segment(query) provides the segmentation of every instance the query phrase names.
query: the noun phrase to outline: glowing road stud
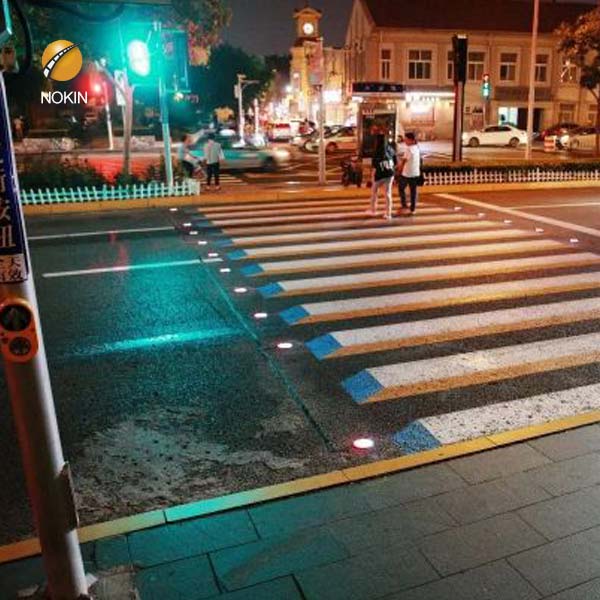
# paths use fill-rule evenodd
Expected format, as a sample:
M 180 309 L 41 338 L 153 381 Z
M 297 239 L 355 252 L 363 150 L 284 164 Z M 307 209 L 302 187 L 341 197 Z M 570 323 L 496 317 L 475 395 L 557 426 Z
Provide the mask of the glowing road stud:
M 457 211 L 461 211 L 462 209 L 462 207 L 457 206 L 453 208 L 455 209 L 453 210 Z
M 513 221 L 508 219 L 507 219 L 503 221 L 505 225 L 506 224 L 509 225 L 513 223 Z
M 189 235 L 193 236 L 197 236 L 198 235 L 198 231 L 191 231 L 190 230 Z
M 171 212 L 178 212 L 178 208 L 173 207 L 168 210 Z
M 192 223 L 190 222 L 185 222 L 187 223 L 183 223 L 183 227 L 188 228 L 192 226 Z
M 236 287 L 234 290 L 235 293 L 239 294 L 243 294 L 248 292 L 248 289 L 244 287 Z
M 208 242 L 205 240 L 200 240 L 199 242 L 198 240 L 198 245 L 203 246 L 207 245 Z
M 208 252 L 208 257 L 211 258 L 215 258 L 219 256 L 219 254 L 215 252 L 210 252 L 209 254 Z
M 570 243 L 579 243 L 579 239 L 577 238 L 570 238 Z
M 535 232 L 538 233 L 543 233 L 544 231 L 544 229 L 539 227 L 535 229 Z
M 231 271 L 231 269 L 229 268 L 221 268 L 220 271 L 220 273 L 230 273 Z
M 281 342 L 277 344 L 277 348 L 280 349 L 289 349 L 293 348 L 293 344 L 290 342 Z
M 375 444 L 374 440 L 370 438 L 359 438 L 353 441 L 352 445 L 355 449 L 364 450 L 368 450 L 374 448 Z
M 479 214 L 478 212 L 478 217 L 481 218 L 485 217 L 486 215 L 486 213 L 480 212 Z
M 254 314 L 254 318 L 258 320 L 262 320 L 267 318 L 268 316 L 269 315 L 265 312 L 258 312 Z

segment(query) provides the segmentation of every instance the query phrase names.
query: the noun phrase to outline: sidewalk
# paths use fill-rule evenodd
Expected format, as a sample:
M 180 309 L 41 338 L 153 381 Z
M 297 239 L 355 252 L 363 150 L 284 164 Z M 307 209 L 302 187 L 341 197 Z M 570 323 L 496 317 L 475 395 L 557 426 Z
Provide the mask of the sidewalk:
M 98 598 L 116 600 L 135 598 L 167 600 L 213 598 L 228 600 L 367 600 L 379 598 L 390 600 L 599 600 L 600 594 L 600 427 L 598 424 L 387 476 L 201 518 L 188 520 L 82 545 L 87 569 L 101 579 L 95 590 Z M 18 591 L 44 580 L 39 557 L 0 565 L 0 599 L 16 598 Z

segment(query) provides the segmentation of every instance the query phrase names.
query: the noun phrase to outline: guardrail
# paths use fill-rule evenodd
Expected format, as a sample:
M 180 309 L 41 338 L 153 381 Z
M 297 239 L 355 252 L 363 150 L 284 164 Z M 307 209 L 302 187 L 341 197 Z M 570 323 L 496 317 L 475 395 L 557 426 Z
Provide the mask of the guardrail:
M 87 187 L 63 188 L 27 189 L 21 191 L 21 204 L 26 205 L 33 205 L 71 203 L 79 203 L 105 201 L 107 202 L 164 197 L 181 196 L 191 196 L 200 194 L 200 182 L 190 179 L 186 179 L 170 186 L 160 182 L 153 182 L 141 184 L 117 186 Z

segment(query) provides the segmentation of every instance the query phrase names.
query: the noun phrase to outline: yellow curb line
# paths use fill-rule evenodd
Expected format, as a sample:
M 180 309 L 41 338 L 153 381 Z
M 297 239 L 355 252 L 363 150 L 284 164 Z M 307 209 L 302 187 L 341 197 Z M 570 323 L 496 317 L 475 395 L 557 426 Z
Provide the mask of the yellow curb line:
M 147 208 L 157 208 L 187 206 L 191 205 L 208 206 L 235 203 L 241 204 L 252 202 L 280 202 L 301 200 L 314 200 L 356 198 L 364 198 L 367 203 L 371 191 L 367 188 L 332 189 L 326 190 L 321 188 L 309 189 L 275 190 L 261 189 L 243 192 L 228 192 L 211 195 L 205 192 L 198 196 L 167 197 L 142 200 L 131 200 L 65 203 L 45 205 L 24 205 L 24 211 L 27 216 L 81 212 L 90 212 Z M 593 188 L 600 187 L 600 181 L 571 181 L 563 182 L 472 184 L 425 186 L 421 189 L 423 194 L 496 192 L 554 189 Z
M 255 489 L 160 510 L 153 511 L 87 526 L 78 529 L 80 543 L 95 541 L 100 539 L 134 532 L 178 521 L 204 516 L 324 489 L 400 472 L 509 445 L 552 434 L 600 423 L 600 410 L 586 413 L 514 430 L 447 445 L 431 450 L 397 458 L 383 460 L 368 464 Z M 38 555 L 41 551 L 38 539 L 32 538 L 0 547 L 0 564 L 11 562 Z

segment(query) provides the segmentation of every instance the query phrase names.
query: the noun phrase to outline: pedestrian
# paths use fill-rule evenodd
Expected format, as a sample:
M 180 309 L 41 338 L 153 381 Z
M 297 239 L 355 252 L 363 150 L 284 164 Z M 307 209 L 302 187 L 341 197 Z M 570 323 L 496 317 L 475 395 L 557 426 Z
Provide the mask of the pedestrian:
M 404 140 L 406 147 L 398 166 L 398 170 L 400 174 L 399 181 L 399 192 L 402 208 L 407 208 L 406 187 L 408 186 L 410 190 L 410 214 L 413 215 L 416 209 L 417 197 L 417 187 L 423 183 L 421 169 L 421 156 L 420 149 L 416 140 L 415 134 L 411 132 L 407 132 L 404 136 Z
M 207 187 L 209 190 L 214 176 L 216 190 L 220 190 L 220 161 L 224 159 L 224 155 L 222 145 L 215 140 L 215 136 L 212 132 L 208 137 L 208 140 L 204 147 L 203 153 L 205 162 L 207 167 Z
M 192 178 L 198 166 L 198 162 L 191 153 L 192 137 L 188 134 L 184 134 L 181 141 L 178 151 L 178 159 L 187 178 Z
M 366 213 L 374 217 L 377 211 L 378 195 L 379 189 L 384 189 L 386 200 L 386 209 L 384 217 L 389 221 L 392 217 L 392 192 L 396 162 L 396 155 L 392 148 L 388 143 L 385 135 L 379 133 L 376 137 L 375 149 L 372 161 L 373 172 L 373 176 L 371 191 L 371 203 L 370 210 Z
M 16 141 L 22 141 L 24 137 L 24 119 L 21 115 L 13 119 L 13 121 Z

